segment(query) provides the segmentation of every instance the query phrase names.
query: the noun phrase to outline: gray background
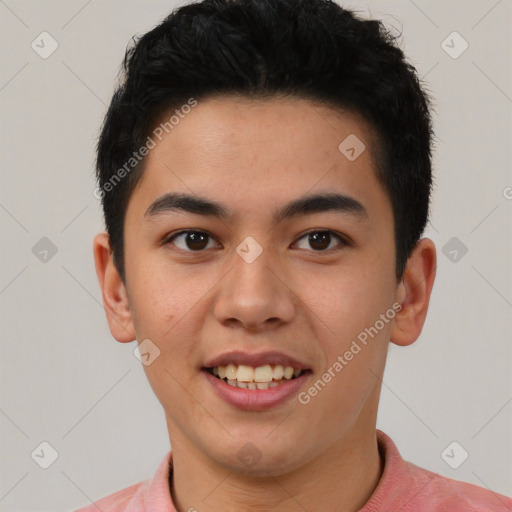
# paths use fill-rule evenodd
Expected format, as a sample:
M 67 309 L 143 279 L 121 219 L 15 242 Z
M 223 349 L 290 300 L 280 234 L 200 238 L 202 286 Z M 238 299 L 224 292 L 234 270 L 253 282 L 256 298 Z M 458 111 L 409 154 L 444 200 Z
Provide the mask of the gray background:
M 0 361 L 0 511 L 69 511 L 151 476 L 170 446 L 162 409 L 152 392 L 139 362 L 132 353 L 136 343 L 120 344 L 110 337 L 92 256 L 92 237 L 103 229 L 100 205 L 93 195 L 94 145 L 128 41 L 152 28 L 179 3 L 168 1 L 108 1 L 38 2 L 0 0 L 1 74 L 0 80 L 2 185 L 0 189 L 1 260 L 0 277 L 1 348 Z M 426 234 L 438 245 L 438 273 L 424 330 L 419 340 L 409 348 L 391 347 L 384 379 L 378 426 L 393 438 L 405 459 L 444 475 L 512 495 L 511 428 L 512 397 L 511 374 L 512 305 L 511 258 L 512 179 L 510 171 L 511 123 L 511 0 L 451 1 L 398 1 L 346 2 L 403 31 L 402 47 L 427 81 L 436 100 L 435 127 L 438 140 L 434 161 L 436 180 L 431 223 Z M 60 47 L 45 60 L 30 47 L 43 30 L 49 32 Z M 440 455 L 455 440 L 470 454 L 468 460 L 453 470 Z M 42 469 L 30 455 L 45 440 L 58 452 L 58 459 L 47 469 Z M 447 54 L 441 43 L 456 30 L 470 45 L 457 59 Z M 469 252 L 453 261 L 441 251 L 454 236 Z M 33 248 L 45 236 L 58 248 L 42 262 Z M 460 38 L 446 40 L 452 53 L 462 48 Z M 454 449 L 452 460 L 461 456 L 460 448 Z

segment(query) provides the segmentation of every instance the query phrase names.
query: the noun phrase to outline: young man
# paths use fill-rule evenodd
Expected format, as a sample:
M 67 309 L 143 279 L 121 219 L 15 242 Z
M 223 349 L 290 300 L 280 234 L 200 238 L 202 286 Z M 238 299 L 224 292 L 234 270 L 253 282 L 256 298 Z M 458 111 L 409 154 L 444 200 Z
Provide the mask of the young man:
M 431 185 L 431 126 L 429 103 L 415 72 L 379 21 L 363 21 L 329 0 L 207 0 L 177 9 L 126 53 L 125 80 L 114 94 L 98 144 L 97 171 L 107 230 L 94 239 L 94 255 L 110 330 L 118 342 L 138 340 L 141 359 L 153 390 L 164 408 L 171 446 L 153 479 L 133 485 L 80 510 L 109 512 L 326 511 L 511 511 L 512 500 L 482 488 L 440 476 L 404 461 L 389 436 L 376 429 L 377 409 L 389 342 L 407 346 L 420 337 L 437 268 L 434 242 L 421 236 L 428 220 Z

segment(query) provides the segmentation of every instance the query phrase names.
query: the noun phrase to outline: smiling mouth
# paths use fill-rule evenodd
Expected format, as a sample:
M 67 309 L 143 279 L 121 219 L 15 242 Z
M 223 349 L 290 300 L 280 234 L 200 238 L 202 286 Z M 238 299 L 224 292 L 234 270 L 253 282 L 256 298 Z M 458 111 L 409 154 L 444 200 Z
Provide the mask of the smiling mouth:
M 206 368 L 202 369 L 228 385 L 235 387 L 252 390 L 263 390 L 279 386 L 285 383 L 296 379 L 311 371 L 308 370 L 295 369 L 289 366 L 275 365 L 265 365 L 257 367 L 253 367 L 245 365 L 228 364 L 229 365 Z

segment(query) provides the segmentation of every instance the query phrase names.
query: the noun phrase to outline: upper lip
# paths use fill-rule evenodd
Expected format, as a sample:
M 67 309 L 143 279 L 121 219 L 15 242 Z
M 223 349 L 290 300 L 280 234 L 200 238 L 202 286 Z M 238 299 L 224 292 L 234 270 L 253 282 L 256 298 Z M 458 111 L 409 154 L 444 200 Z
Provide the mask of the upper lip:
M 295 369 L 305 370 L 310 369 L 308 365 L 299 361 L 293 357 L 287 355 L 276 351 L 270 351 L 255 353 L 249 353 L 241 351 L 230 351 L 219 355 L 207 361 L 204 366 L 206 368 L 211 368 L 221 366 L 225 366 L 231 363 L 238 365 L 244 365 L 256 367 L 268 364 L 273 365 L 291 366 Z

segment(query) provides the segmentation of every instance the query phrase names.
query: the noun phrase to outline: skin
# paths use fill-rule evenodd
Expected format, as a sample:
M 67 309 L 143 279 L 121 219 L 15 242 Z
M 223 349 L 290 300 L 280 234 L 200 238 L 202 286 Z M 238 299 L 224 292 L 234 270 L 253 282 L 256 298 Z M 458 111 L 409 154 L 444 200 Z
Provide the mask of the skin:
M 396 281 L 393 215 L 389 197 L 376 177 L 371 148 L 375 141 L 370 127 L 360 116 L 297 99 L 273 99 L 265 102 L 221 97 L 202 101 L 148 154 L 145 173 L 130 199 L 125 217 L 125 250 L 126 286 L 122 282 L 112 260 L 107 233 L 99 233 L 94 240 L 95 262 L 110 330 L 118 342 L 149 339 L 161 350 L 160 356 L 143 369 L 165 412 L 173 456 L 172 496 L 178 511 L 239 511 L 269 510 L 280 511 L 359 510 L 372 494 L 383 471 L 376 440 L 376 415 L 389 342 L 407 346 L 419 338 L 425 319 L 436 270 L 436 249 L 431 239 L 421 238 L 409 260 L 402 281 Z M 345 352 L 364 329 L 371 326 L 397 301 L 403 309 L 305 406 L 294 397 L 280 405 L 262 412 L 244 412 L 220 400 L 199 371 L 209 357 L 234 349 L 257 352 L 279 350 L 309 364 L 312 373 L 300 391 L 305 391 Z M 320 212 L 275 223 L 271 212 L 290 201 L 313 192 L 337 192 L 355 197 L 367 209 L 367 219 L 338 212 Z M 154 200 L 170 191 L 192 193 L 220 202 L 235 213 L 228 222 L 185 212 L 166 212 L 148 221 L 143 215 Z M 316 228 L 341 234 L 351 242 L 347 246 L 333 235 L 328 249 L 319 250 L 303 233 Z M 166 244 L 161 242 L 183 229 L 200 230 L 212 235 L 198 253 L 183 235 Z M 349 161 L 337 147 L 350 134 L 356 134 L 367 148 L 355 161 Z M 261 255 L 250 265 L 236 253 L 236 247 L 249 235 L 264 249 Z M 236 456 L 249 440 L 258 450 L 262 458 L 250 467 Z

